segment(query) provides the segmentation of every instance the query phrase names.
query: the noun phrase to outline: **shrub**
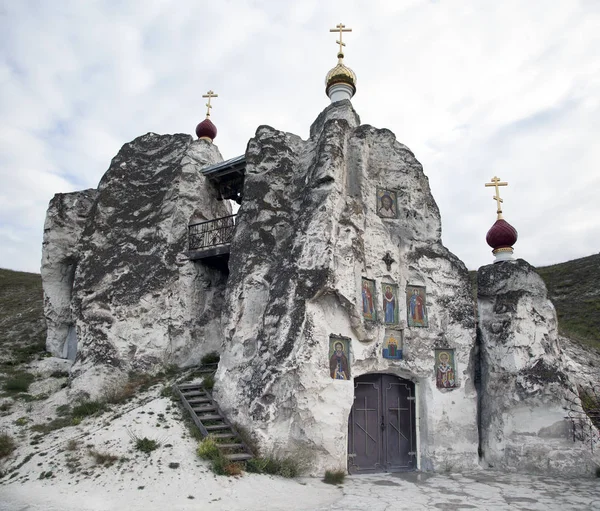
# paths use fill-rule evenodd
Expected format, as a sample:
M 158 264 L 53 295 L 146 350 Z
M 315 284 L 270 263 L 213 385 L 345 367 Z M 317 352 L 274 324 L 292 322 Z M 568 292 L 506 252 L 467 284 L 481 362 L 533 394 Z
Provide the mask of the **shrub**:
M 0 459 L 7 457 L 16 449 L 16 443 L 10 435 L 6 433 L 0 433 Z
M 202 381 L 203 387 L 207 390 L 212 390 L 215 384 L 215 379 L 214 377 L 211 373 L 210 375 L 204 376 L 203 383 Z
M 343 483 L 345 478 L 346 474 L 344 470 L 337 470 L 333 471 L 328 469 L 325 473 L 323 481 L 328 484 L 338 485 Z
M 139 438 L 134 435 L 134 443 L 136 449 L 147 454 L 155 450 L 160 446 L 160 442 L 156 440 L 151 439 L 147 437 Z
M 118 456 L 108 453 L 102 453 L 97 451 L 93 449 L 89 449 L 89 453 L 94 459 L 97 465 L 110 466 L 116 462 L 119 458 Z
M 3 387 L 6 392 L 13 393 L 26 393 L 34 379 L 34 375 L 26 372 L 22 372 L 20 373 L 16 373 L 10 378 L 5 381 Z
M 90 416 L 96 414 L 105 410 L 105 403 L 98 401 L 81 401 L 80 403 L 73 407 L 72 413 L 73 417 L 77 417 L 82 418 Z
M 0 412 L 4 412 L 9 411 L 12 406 L 12 403 L 8 401 L 4 402 L 0 405 Z
M 201 364 L 203 365 L 218 364 L 220 360 L 220 355 L 218 352 L 214 351 L 204 355 L 201 359 Z

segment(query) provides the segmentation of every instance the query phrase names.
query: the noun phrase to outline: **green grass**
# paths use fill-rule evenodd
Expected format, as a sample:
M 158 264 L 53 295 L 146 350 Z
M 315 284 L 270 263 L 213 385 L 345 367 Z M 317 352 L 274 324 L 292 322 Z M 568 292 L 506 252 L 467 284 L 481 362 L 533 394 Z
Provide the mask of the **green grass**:
M 293 478 L 299 476 L 303 469 L 303 463 L 293 456 L 290 456 L 285 458 L 267 457 L 259 457 L 246 461 L 246 470 L 249 472 L 264 474 L 277 475 L 286 478 Z

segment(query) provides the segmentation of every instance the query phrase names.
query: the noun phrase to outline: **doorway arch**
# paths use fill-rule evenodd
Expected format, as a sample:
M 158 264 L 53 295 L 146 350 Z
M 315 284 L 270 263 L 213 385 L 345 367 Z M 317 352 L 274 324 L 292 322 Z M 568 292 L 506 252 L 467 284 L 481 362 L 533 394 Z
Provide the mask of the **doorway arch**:
M 348 473 L 366 473 L 408 471 L 417 469 L 415 395 L 415 384 L 411 381 L 389 374 L 365 374 L 354 379 L 354 402 L 349 416 L 348 427 Z

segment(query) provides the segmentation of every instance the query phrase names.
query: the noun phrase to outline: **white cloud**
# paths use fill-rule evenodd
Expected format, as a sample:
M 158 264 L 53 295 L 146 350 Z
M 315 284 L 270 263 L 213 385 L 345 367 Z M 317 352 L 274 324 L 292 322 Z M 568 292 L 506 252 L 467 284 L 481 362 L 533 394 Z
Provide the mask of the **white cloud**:
M 358 91 L 353 102 L 364 123 L 392 130 L 421 160 L 442 214 L 444 243 L 473 269 L 492 260 L 484 235 L 495 219 L 492 193 L 482 185 L 496 174 L 511 184 L 502 191 L 506 217 L 521 233 L 515 252 L 535 264 L 549 264 L 599 251 L 600 203 L 593 194 L 600 184 L 596 167 L 600 152 L 595 139 L 600 131 L 600 34 L 597 30 L 600 12 L 594 2 L 480 2 L 372 1 L 296 2 L 232 0 L 205 5 L 190 1 L 72 2 L 4 2 L 0 18 L 0 267 L 38 271 L 44 213 L 52 194 L 96 186 L 120 146 L 145 132 L 192 132 L 206 111 L 201 94 L 210 88 L 219 93 L 212 116 L 219 129 L 217 143 L 225 159 L 242 153 L 258 125 L 266 124 L 307 137 L 309 126 L 328 102 L 324 92 L 324 75 L 335 63 L 335 35 L 327 31 L 341 21 L 355 30 L 345 37 L 347 62 L 358 74 Z

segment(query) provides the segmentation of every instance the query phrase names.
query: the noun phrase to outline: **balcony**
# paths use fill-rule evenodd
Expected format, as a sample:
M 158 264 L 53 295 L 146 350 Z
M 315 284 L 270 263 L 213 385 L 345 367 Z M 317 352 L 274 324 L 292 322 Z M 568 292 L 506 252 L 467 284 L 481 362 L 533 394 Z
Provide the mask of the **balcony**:
M 210 265 L 221 267 L 228 262 L 231 241 L 235 231 L 235 220 L 237 215 L 233 214 L 228 216 L 188 225 L 188 241 L 189 245 L 187 254 L 190 260 L 201 260 Z

